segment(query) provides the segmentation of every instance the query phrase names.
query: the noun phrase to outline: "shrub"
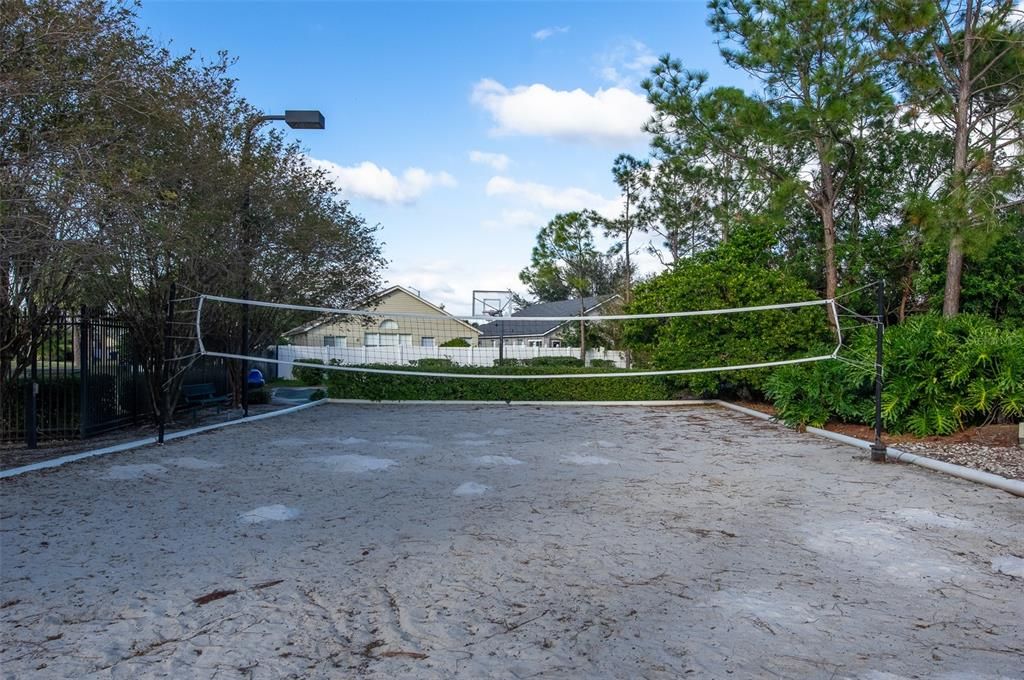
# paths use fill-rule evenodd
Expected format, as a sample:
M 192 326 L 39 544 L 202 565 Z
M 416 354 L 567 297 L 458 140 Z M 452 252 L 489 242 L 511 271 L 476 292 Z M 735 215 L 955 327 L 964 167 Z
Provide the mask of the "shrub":
M 522 360 L 522 365 L 531 366 L 568 367 L 580 367 L 584 366 L 584 362 L 580 359 L 576 357 L 566 356 L 540 356 Z
M 963 314 L 948 320 L 934 315 L 917 316 L 886 331 L 884 350 L 884 380 L 882 410 L 885 427 L 892 432 L 911 432 L 918 436 L 950 434 L 972 424 L 1024 417 L 1024 329 L 1004 328 L 985 318 Z M 851 347 L 843 352 L 856 363 L 820 362 L 810 366 L 790 366 L 779 369 L 767 380 L 767 392 L 778 409 L 778 416 L 790 426 L 819 425 L 834 417 L 848 422 L 871 423 L 873 418 L 873 385 L 874 333 L 870 328 L 851 337 Z
M 830 333 L 824 306 L 797 309 L 628 321 L 624 327 L 625 345 L 633 350 L 637 367 L 645 364 L 664 370 L 758 363 L 810 355 L 815 346 L 828 341 Z M 627 311 L 634 314 L 753 306 L 810 300 L 818 297 L 801 279 L 784 271 L 736 259 L 707 256 L 680 261 L 674 269 L 637 286 L 634 299 Z M 673 378 L 677 384 L 705 396 L 749 395 L 760 393 L 769 370 L 752 370 L 695 374 Z
M 316 389 L 311 393 L 309 397 L 309 401 L 317 401 L 325 399 L 327 395 L 326 391 L 322 389 Z
M 413 360 L 409 363 L 417 368 L 434 370 L 447 369 L 457 365 L 451 359 L 445 358 L 422 358 L 424 359 Z
M 457 400 L 512 401 L 539 400 L 552 401 L 639 400 L 661 400 L 671 398 L 672 390 L 666 381 L 650 376 L 638 377 L 518 380 L 440 378 L 416 375 L 412 368 L 400 368 L 410 375 L 378 374 L 354 372 L 337 372 L 328 376 L 328 395 L 333 398 L 350 398 L 376 400 Z M 591 373 L 593 369 L 566 367 L 509 366 L 490 368 L 454 366 L 450 372 L 471 374 L 488 373 L 503 375 Z M 370 366 L 374 368 L 388 368 L 394 370 L 396 366 Z
M 251 389 L 248 396 L 250 405 L 263 404 L 269 404 L 271 401 L 271 392 L 268 388 L 262 387 L 255 389 Z
M 612 367 L 616 367 L 615 361 L 606 359 L 593 359 L 590 363 L 591 367 L 599 368 Z
M 316 386 L 324 383 L 325 375 L 325 370 L 307 366 L 293 366 L 292 371 L 293 376 L 303 384 L 307 386 Z M 299 360 L 305 364 L 310 364 L 323 365 L 324 362 L 318 359 L 306 359 L 304 358 Z
M 461 338 L 454 338 L 439 345 L 441 347 L 464 348 L 471 347 L 470 343 L 465 340 Z

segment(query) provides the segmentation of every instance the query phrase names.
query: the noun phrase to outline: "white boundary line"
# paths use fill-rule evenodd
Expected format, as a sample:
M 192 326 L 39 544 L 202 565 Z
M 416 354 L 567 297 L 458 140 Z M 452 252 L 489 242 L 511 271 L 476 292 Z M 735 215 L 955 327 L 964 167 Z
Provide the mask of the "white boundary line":
M 0 471 L 0 479 L 17 476 L 28 472 L 58 467 L 68 463 L 88 458 L 135 449 L 157 443 L 157 437 L 153 436 L 108 447 L 87 451 L 58 458 Z M 241 418 L 166 434 L 164 441 L 168 441 L 232 425 L 251 422 L 287 414 L 316 406 L 327 400 L 319 400 L 245 418 Z
M 947 463 L 894 448 L 888 446 L 886 456 L 894 461 L 908 463 L 1002 490 L 1024 498 L 1024 482 L 958 465 Z M 165 442 L 232 425 L 256 421 L 296 412 L 326 403 L 343 404 L 432 405 L 499 405 L 507 403 L 502 401 L 383 400 L 379 401 L 348 399 L 324 399 L 266 413 L 167 434 Z M 508 404 L 535 406 L 639 406 L 658 407 L 714 405 L 767 421 L 776 422 L 771 415 L 721 400 L 655 400 L 654 401 L 516 401 Z M 33 471 L 58 467 L 82 459 L 139 448 L 156 443 L 156 436 L 1 471 L 0 480 Z M 809 427 L 805 431 L 815 435 L 866 450 L 870 449 L 871 443 L 819 428 Z
M 922 456 L 887 446 L 886 457 L 895 461 L 914 464 L 931 470 L 945 473 L 959 478 L 993 487 L 1024 498 L 1024 481 L 1014 480 L 990 473 Z M 871 449 L 871 443 L 845 435 L 814 427 L 806 427 L 807 432 L 848 445 L 863 449 Z M 716 404 L 732 410 L 764 420 L 774 421 L 773 417 L 767 414 L 721 400 L 714 400 Z

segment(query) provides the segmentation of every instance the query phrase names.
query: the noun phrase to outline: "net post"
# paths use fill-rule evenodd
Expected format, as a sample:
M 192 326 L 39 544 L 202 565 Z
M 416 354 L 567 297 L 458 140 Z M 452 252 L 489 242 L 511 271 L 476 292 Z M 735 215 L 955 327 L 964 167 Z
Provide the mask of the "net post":
M 249 363 L 248 358 L 243 358 L 241 364 L 241 402 L 243 413 L 243 417 L 248 417 L 249 398 L 248 389 L 248 379 Z M 243 357 L 248 357 L 249 341 L 250 305 L 244 303 L 243 308 L 242 335 L 241 344 L 241 353 Z M 244 297 L 248 297 L 247 291 Z
M 883 350 L 885 306 L 884 291 L 884 281 L 880 280 L 877 284 L 876 291 L 877 316 L 875 325 L 876 329 L 875 388 L 874 403 L 875 408 L 874 421 L 874 441 L 870 449 L 870 458 L 872 462 L 885 462 L 887 449 L 882 440 L 882 415 L 881 408 L 883 384 Z
M 88 428 L 89 402 L 88 388 L 90 355 L 89 346 L 92 342 L 91 338 L 87 307 L 83 305 L 80 309 L 80 316 L 78 321 L 80 342 L 79 353 L 79 435 L 81 439 L 86 439 Z
M 173 350 L 172 327 L 176 294 L 176 283 L 172 281 L 169 288 L 164 333 L 164 354 L 160 372 L 160 382 L 161 386 L 160 395 L 161 402 L 159 412 L 158 443 L 163 445 L 165 438 L 165 429 L 169 414 L 170 404 L 169 387 L 167 383 L 168 367 Z
M 30 379 L 26 387 L 25 411 L 24 415 L 25 425 L 25 441 L 27 449 L 37 449 L 37 428 L 38 370 L 38 363 L 37 358 L 40 341 L 37 333 L 35 304 L 30 301 L 28 309 L 28 320 L 30 331 L 30 339 L 29 346 L 31 354 L 30 361 Z

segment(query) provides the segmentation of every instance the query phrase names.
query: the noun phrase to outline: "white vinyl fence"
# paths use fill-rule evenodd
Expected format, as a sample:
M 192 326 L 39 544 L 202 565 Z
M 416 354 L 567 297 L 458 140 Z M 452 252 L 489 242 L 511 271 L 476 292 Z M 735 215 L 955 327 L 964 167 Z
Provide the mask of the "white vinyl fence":
M 419 359 L 436 358 L 449 359 L 458 365 L 491 367 L 499 357 L 499 347 L 426 347 L 412 346 L 340 348 L 283 345 L 277 347 L 277 358 L 283 362 L 302 361 L 308 359 L 316 359 L 328 364 L 333 359 L 344 365 L 376 364 L 407 365 Z M 579 357 L 579 348 L 554 348 L 515 346 L 506 346 L 503 353 L 504 359 L 526 359 L 544 356 L 558 356 Z M 616 367 L 626 368 L 625 352 L 598 348 L 586 351 L 587 364 L 596 359 L 613 361 Z M 279 364 L 278 377 L 288 379 L 292 377 L 291 364 Z

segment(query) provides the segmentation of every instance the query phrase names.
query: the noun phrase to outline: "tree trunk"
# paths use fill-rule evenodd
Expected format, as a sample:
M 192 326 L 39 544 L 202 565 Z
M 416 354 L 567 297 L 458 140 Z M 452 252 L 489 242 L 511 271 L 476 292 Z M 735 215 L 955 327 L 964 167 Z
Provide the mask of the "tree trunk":
M 815 141 L 821 176 L 821 186 L 819 196 L 812 203 L 818 212 L 822 222 L 823 230 L 825 295 L 826 299 L 835 299 L 838 282 L 838 277 L 835 253 L 836 240 L 835 213 L 836 192 L 834 170 L 829 158 L 829 151 L 824 140 L 818 137 Z M 830 325 L 834 325 L 834 320 L 830 317 Z
M 834 207 L 830 201 L 822 210 L 822 217 L 824 236 L 824 262 L 825 284 L 825 298 L 835 300 L 838 281 L 837 268 L 835 258 L 836 235 L 834 217 Z
M 964 238 L 961 230 L 965 224 L 960 220 L 970 217 L 966 213 L 966 180 L 970 126 L 971 68 L 974 35 L 973 30 L 975 15 L 980 9 L 968 1 L 964 21 L 964 54 L 958 71 L 957 93 L 955 114 L 954 151 L 951 194 L 955 202 L 965 209 L 964 214 L 956 214 L 957 223 L 950 225 L 951 234 L 947 258 L 946 277 L 943 299 L 943 314 L 947 319 L 956 316 L 960 310 L 960 305 Z
M 961 280 L 964 256 L 963 249 L 963 235 L 958 232 L 953 235 L 950 241 L 947 259 L 946 278 L 943 301 L 943 317 L 950 318 L 955 316 L 960 312 Z

